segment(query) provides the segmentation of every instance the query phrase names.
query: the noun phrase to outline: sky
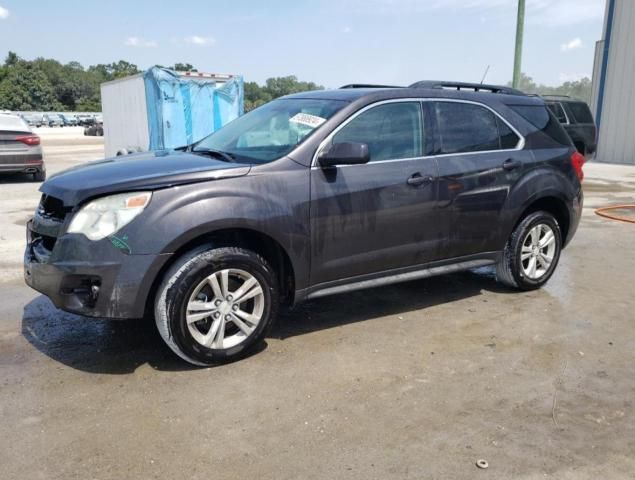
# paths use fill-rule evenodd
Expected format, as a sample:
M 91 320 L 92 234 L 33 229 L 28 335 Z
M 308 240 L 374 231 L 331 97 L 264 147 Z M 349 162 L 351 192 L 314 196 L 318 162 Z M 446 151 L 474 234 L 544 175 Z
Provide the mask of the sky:
M 480 81 L 488 65 L 487 83 L 506 83 L 512 76 L 517 0 L 191 0 L 163 2 L 155 0 L 0 0 L 0 59 L 12 50 L 25 60 L 39 57 L 54 58 L 62 62 L 78 61 L 85 66 L 125 59 L 144 69 L 156 64 L 190 63 L 204 72 L 242 74 L 246 80 L 262 83 L 269 77 L 291 75 L 329 87 L 350 83 L 381 83 L 405 85 L 424 79 L 468 81 Z M 595 43 L 602 35 L 605 0 L 527 0 L 522 70 L 539 83 L 554 85 L 592 75 Z

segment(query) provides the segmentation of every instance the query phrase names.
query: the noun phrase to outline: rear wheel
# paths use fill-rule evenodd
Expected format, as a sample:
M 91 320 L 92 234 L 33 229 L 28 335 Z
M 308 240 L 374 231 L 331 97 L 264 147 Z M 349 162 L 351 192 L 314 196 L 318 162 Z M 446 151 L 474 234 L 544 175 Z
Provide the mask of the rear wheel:
M 553 273 L 558 263 L 562 244 L 561 232 L 557 221 L 553 215 L 544 211 L 539 211 L 531 214 L 524 218 L 513 231 L 505 247 L 503 254 L 496 267 L 497 279 L 505 285 L 523 290 L 530 290 L 539 288 L 547 282 Z
M 251 251 L 240 248 L 213 248 L 206 246 L 191 252 L 178 261 L 166 274 L 163 282 L 158 291 L 155 307 L 155 320 L 160 334 L 169 347 L 179 356 L 190 363 L 203 366 L 234 360 L 242 357 L 263 340 L 277 312 L 278 304 L 278 290 L 275 274 L 264 258 Z

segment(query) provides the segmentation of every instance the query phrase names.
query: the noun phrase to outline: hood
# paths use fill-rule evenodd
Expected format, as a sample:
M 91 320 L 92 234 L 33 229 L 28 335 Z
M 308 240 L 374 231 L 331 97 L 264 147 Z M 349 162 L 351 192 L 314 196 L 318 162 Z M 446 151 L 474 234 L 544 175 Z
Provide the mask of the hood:
M 42 193 L 58 198 L 63 201 L 65 206 L 74 206 L 89 198 L 118 192 L 147 189 L 149 190 L 185 184 L 246 175 L 251 168 L 249 164 L 229 163 L 207 156 L 171 150 L 163 150 L 116 157 L 84 164 L 61 172 L 51 177 L 39 187 Z

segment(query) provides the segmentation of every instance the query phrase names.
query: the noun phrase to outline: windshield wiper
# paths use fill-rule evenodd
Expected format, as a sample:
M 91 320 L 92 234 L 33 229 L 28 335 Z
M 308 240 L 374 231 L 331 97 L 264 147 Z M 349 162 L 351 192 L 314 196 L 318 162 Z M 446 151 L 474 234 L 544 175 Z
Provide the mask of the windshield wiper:
M 200 153 L 209 155 L 214 156 L 223 160 L 229 163 L 236 163 L 235 156 L 227 152 L 217 150 L 209 149 L 196 149 L 192 148 L 191 151 L 193 153 Z

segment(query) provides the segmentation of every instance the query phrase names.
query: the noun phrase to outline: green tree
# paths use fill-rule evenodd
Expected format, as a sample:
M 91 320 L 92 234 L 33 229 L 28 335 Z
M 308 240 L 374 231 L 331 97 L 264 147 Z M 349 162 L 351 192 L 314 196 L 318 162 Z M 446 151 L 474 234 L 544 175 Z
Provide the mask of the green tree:
M 298 81 L 297 77 L 293 76 L 287 76 L 285 77 L 276 77 L 267 79 L 264 88 L 270 94 L 272 98 L 276 98 L 289 94 L 313 90 L 321 89 L 325 88 L 312 82 L 306 82 Z
M 59 110 L 63 107 L 57 100 L 55 96 L 54 90 L 43 71 L 29 63 L 21 61 L 16 64 L 5 67 L 7 73 L 0 83 L 0 109 L 19 110 Z
M 172 69 L 176 71 L 185 71 L 198 72 L 198 71 L 192 64 L 188 63 L 175 63 Z
M 548 95 L 564 95 L 585 101 L 589 105 L 591 101 L 592 89 L 592 83 L 591 79 L 587 77 L 574 81 L 568 81 L 558 86 L 551 86 L 540 84 L 536 84 L 532 78 L 524 73 L 521 73 L 519 90 L 529 94 Z M 511 82 L 508 82 L 508 86 L 511 86 Z
M 107 66 L 111 75 L 113 79 L 121 78 L 139 73 L 141 72 L 136 65 L 123 60 L 121 60 Z
M 311 82 L 298 81 L 297 77 L 293 76 L 287 76 L 285 77 L 276 77 L 267 79 L 264 86 L 260 86 L 255 82 L 245 82 L 244 87 L 245 111 L 249 111 L 261 105 L 281 96 L 306 91 L 323 89 L 324 87 Z
M 23 60 L 14 52 L 9 52 L 5 60 L 4 65 L 0 65 L 0 108 L 18 110 L 57 110 L 80 111 L 96 111 L 101 110 L 100 85 L 105 82 L 139 73 L 138 66 L 124 60 L 106 64 L 98 64 L 90 66 L 86 69 L 78 62 L 74 61 L 64 64 L 56 60 L 39 57 L 32 61 Z M 281 96 L 309 90 L 323 89 L 313 82 L 300 81 L 294 76 L 267 78 L 264 87 L 255 82 L 245 82 L 245 109 L 248 111 Z M 178 71 L 198 71 L 192 64 L 178 62 L 171 68 Z

